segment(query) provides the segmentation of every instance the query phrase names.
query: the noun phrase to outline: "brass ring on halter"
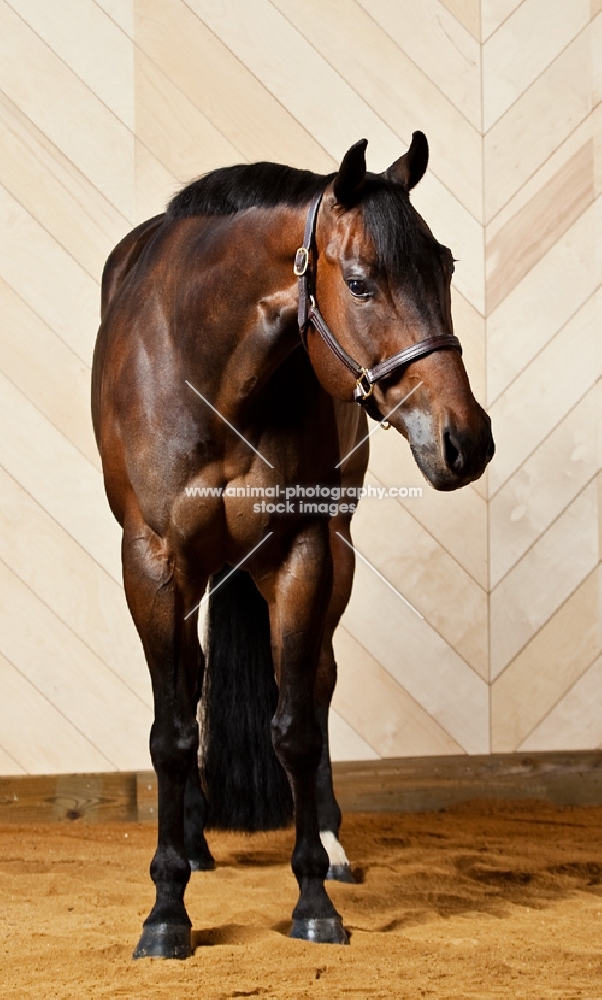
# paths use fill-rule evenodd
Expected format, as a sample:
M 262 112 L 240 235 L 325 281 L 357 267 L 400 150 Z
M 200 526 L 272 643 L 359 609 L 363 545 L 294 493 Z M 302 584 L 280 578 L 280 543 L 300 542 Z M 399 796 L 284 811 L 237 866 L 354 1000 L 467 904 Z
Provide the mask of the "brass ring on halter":
M 309 262 L 309 249 L 303 246 L 297 249 L 293 269 L 294 276 L 301 277 L 307 272 Z
M 372 396 L 374 387 L 373 383 L 370 382 L 368 370 L 362 367 L 361 371 L 362 373 L 356 382 L 356 386 L 361 394 L 361 399 L 365 400 Z M 367 390 L 363 380 L 365 379 L 368 386 Z

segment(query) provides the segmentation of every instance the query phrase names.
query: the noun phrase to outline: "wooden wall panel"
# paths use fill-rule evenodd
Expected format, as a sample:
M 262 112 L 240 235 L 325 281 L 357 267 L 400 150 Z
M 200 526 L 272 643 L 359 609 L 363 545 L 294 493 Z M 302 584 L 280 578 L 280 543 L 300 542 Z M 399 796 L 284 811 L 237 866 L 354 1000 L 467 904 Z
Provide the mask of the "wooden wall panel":
M 481 128 L 480 65 L 480 47 L 477 41 L 445 5 L 437 0 L 426 0 L 419 6 L 409 0 L 360 0 L 361 4 L 406 53 L 417 63 L 461 111 L 474 127 Z
M 94 0 L 53 0 L 52 5 L 43 0 L 7 0 L 10 7 L 63 62 L 132 133 L 135 128 L 133 74 L 133 47 L 130 40 L 112 19 L 104 14 Z M 87 44 L 81 45 L 84 38 Z
M 600 495 L 597 483 L 601 463 L 599 382 L 602 371 L 597 303 L 602 272 L 597 250 L 602 232 L 596 187 L 597 123 L 595 82 L 600 61 L 587 4 L 550 4 L 536 16 L 538 0 L 525 0 L 484 46 L 484 67 L 491 84 L 512 65 L 503 53 L 510 40 L 518 53 L 534 49 L 531 65 L 514 74 L 512 94 L 502 82 L 499 100 L 490 102 L 491 121 L 497 107 L 502 114 L 485 135 L 486 198 L 489 223 L 486 228 L 488 389 L 491 411 L 498 430 L 499 454 L 490 472 L 490 644 L 492 750 L 546 749 L 594 747 L 600 744 L 600 695 L 593 692 L 599 669 L 602 611 L 600 599 Z M 518 95 L 515 84 L 538 67 L 541 74 Z M 533 29 L 545 21 L 545 38 Z M 524 40 L 516 44 L 519 28 Z
M 481 35 L 481 21 L 480 0 L 442 0 L 443 4 L 453 15 L 473 36 L 478 41 L 480 41 Z
M 490 221 L 538 168 L 586 117 L 592 110 L 592 78 L 591 45 L 589 29 L 581 32 L 487 132 L 484 137 L 484 166 L 486 179 L 486 222 Z
M 577 314 L 590 303 L 598 280 L 594 249 L 596 228 L 595 210 L 593 204 L 554 245 L 544 257 L 524 275 L 518 283 L 487 319 L 488 354 L 487 359 L 488 392 L 490 405 L 498 401 L 506 388 L 511 386 L 531 361 L 544 350 L 556 333 L 562 338 L 570 324 L 575 322 Z
M 4 188 L 0 186 L 0 227 L 4 236 L 0 250 L 0 276 L 27 304 L 72 350 L 86 364 L 90 363 L 94 331 L 98 325 L 99 316 L 98 283 L 83 268 L 17 200 Z
M 101 771 L 111 765 L 109 761 L 77 727 L 61 708 L 53 703 L 22 670 L 15 667 L 4 656 L 0 655 L 0 665 L 3 693 L 1 714 L 2 752 L 8 760 L 12 760 L 21 773 L 44 773 L 53 774 L 65 772 L 66 762 L 71 761 L 84 771 Z M 7 769 L 0 753 L 3 774 L 15 773 Z
M 492 690 L 492 742 L 494 751 L 519 749 L 549 711 L 555 707 L 599 656 L 598 587 L 598 575 L 595 568 L 565 601 L 555 611 L 503 673 L 495 680 Z
M 357 642 L 369 651 L 371 655 L 448 734 L 468 752 L 486 752 L 488 747 L 487 684 L 425 619 L 420 617 L 404 601 L 403 589 L 400 597 L 375 575 L 372 569 L 360 562 L 356 571 L 356 579 L 349 607 L 343 619 L 344 627 Z M 374 558 L 369 547 L 363 544 L 360 533 L 356 531 L 355 539 L 358 551 Z M 368 673 L 362 683 L 369 685 L 372 677 Z
M 241 160 L 257 160 L 266 159 L 304 165 L 311 169 L 329 171 L 334 162 L 325 150 L 236 57 L 181 0 L 135 0 L 135 43 L 228 139 L 239 152 Z
M 518 100 L 570 42 L 585 28 L 590 19 L 589 0 L 572 0 L 568 6 L 564 0 L 524 0 L 513 13 L 483 45 L 483 124 L 486 131 Z M 545 30 L 540 30 L 545 22 Z
M 134 145 L 132 133 L 40 37 L 2 0 L 0 7 L 0 90 L 73 162 L 122 214 L 131 219 L 133 206 L 133 155 Z M 92 43 L 92 32 L 87 32 L 83 49 Z
M 31 495 L 4 471 L 0 469 L 0 486 L 3 500 L 0 515 L 0 558 L 39 599 L 67 626 L 78 635 L 85 644 L 149 711 L 152 704 L 149 678 L 138 637 L 126 607 L 121 586 L 83 550 L 81 546 L 44 511 Z
M 241 154 L 170 79 L 141 51 L 137 49 L 135 61 L 136 113 L 137 128 L 136 133 L 137 143 L 143 144 L 178 181 L 177 188 L 199 175 L 217 167 L 241 162 Z M 162 189 L 159 196 L 165 198 L 165 193 Z
M 121 29 L 130 39 L 134 39 L 134 0 L 96 0 L 98 7 L 102 9 Z
M 520 5 L 523 0 L 481 0 L 481 41 L 484 42 L 501 26 Z
M 482 217 L 481 137 L 478 129 L 471 124 L 444 91 L 440 90 L 426 71 L 408 56 L 385 30 L 354 0 L 339 0 L 326 4 L 316 0 L 306 0 L 301 6 L 294 0 L 271 0 L 296 29 L 323 57 L 399 138 L 400 143 L 408 143 L 414 130 L 419 129 L 427 134 L 431 152 L 429 169 L 478 221 Z M 337 112 L 337 105 L 331 100 L 333 113 Z M 349 141 L 349 123 L 344 141 Z M 358 47 L 357 38 L 363 39 Z
M 495 494 L 490 501 L 490 534 L 489 543 L 491 584 L 494 588 L 506 574 L 554 522 L 588 482 L 595 478 L 599 465 L 598 442 L 599 403 L 598 390 L 594 386 L 544 438 L 541 444 L 530 454 L 528 459 Z
M 5 426 L 12 428 L 12 434 L 0 437 L 0 463 L 40 505 L 56 521 L 118 582 L 121 577 L 119 546 L 120 531 L 108 510 L 104 493 L 101 474 L 74 448 L 4 376 L 0 375 L 0 418 Z
M 105 256 L 132 225 L 159 212 L 182 183 L 216 166 L 265 158 L 330 172 L 351 143 L 366 135 L 370 167 L 381 170 L 400 154 L 417 128 L 430 137 L 431 167 L 412 199 L 435 233 L 457 256 L 453 311 L 474 393 L 491 411 L 498 451 L 487 475 L 458 494 L 436 494 L 423 480 L 403 439 L 379 430 L 373 435 L 369 485 L 421 488 L 422 496 L 363 500 L 353 529 L 360 560 L 354 594 L 336 641 L 340 677 L 330 732 L 334 759 L 595 747 L 602 743 L 600 694 L 602 598 L 600 555 L 602 310 L 602 13 L 598 0 L 369 0 L 220 2 L 211 0 L 0 0 L 0 124 L 4 137 L 0 169 L 0 421 L 0 583 L 4 592 L 0 670 L 5 697 L 0 709 L 0 773 L 147 768 L 151 695 L 140 645 L 126 608 L 120 577 L 119 530 L 108 509 L 88 414 L 90 362 L 99 313 L 99 281 Z
M 10 194 L 57 242 L 84 270 L 97 284 L 107 253 L 107 247 L 115 244 L 129 229 L 129 222 L 72 163 L 19 109 L 0 92 L 0 120 L 3 132 L 3 147 L 0 162 L 0 182 Z
M 0 370 L 25 397 L 33 401 L 35 406 L 57 430 L 61 432 L 93 466 L 100 470 L 100 463 L 89 416 L 90 403 L 89 396 L 90 368 L 36 314 L 10 286 L 0 278 L 0 304 L 5 330 L 11 334 L 0 339 Z M 65 385 L 70 386 L 70 393 L 65 392 Z

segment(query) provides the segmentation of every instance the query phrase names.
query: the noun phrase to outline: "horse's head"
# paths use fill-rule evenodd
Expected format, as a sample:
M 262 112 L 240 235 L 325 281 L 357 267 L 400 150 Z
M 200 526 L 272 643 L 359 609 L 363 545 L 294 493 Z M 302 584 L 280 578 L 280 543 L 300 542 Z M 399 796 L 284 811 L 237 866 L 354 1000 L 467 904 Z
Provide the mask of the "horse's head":
M 407 438 L 419 468 L 436 489 L 453 490 L 481 476 L 494 451 L 490 419 L 473 396 L 452 327 L 450 290 L 454 262 L 450 251 L 439 243 L 409 200 L 409 192 L 423 176 L 428 162 L 428 145 L 423 133 L 415 133 L 409 150 L 382 175 L 366 173 L 365 139 L 349 149 L 333 182 L 324 194 L 316 222 L 315 302 L 308 339 L 309 356 L 322 385 L 337 399 L 350 399 L 361 392 L 372 415 L 386 417 Z M 322 317 L 348 358 L 342 361 L 326 335 L 317 335 Z M 406 355 L 392 366 L 381 364 L 417 344 L 416 361 Z M 350 361 L 369 373 L 359 381 Z

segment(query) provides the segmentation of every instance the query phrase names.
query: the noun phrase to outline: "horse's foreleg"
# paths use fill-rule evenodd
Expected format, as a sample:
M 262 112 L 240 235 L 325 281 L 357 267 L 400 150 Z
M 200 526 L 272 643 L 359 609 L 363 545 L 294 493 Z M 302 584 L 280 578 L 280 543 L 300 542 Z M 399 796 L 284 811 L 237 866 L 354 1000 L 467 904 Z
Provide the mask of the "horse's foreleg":
M 190 766 L 186 779 L 184 801 L 184 831 L 186 855 L 190 863 L 191 871 L 213 871 L 215 867 L 215 862 L 208 845 L 204 833 L 207 815 L 207 801 L 201 786 L 197 760 L 194 760 Z
M 316 698 L 316 713 L 322 736 L 322 752 L 317 774 L 317 797 L 320 837 L 329 859 L 327 879 L 354 884 L 355 880 L 345 851 L 339 840 L 339 834 L 341 822 L 341 811 L 335 796 L 330 755 L 328 727 L 329 708 L 336 679 L 336 665 L 330 637 L 329 643 L 325 642 L 321 653 L 319 674 L 323 674 L 327 670 L 328 683 L 324 685 L 318 680 Z
M 150 740 L 151 759 L 157 775 L 158 795 L 158 844 L 149 870 L 156 889 L 156 902 L 145 922 L 134 957 L 186 958 L 191 954 L 191 925 L 184 903 L 184 892 L 190 876 L 190 866 L 185 845 L 184 826 L 185 791 L 187 778 L 196 761 L 198 748 L 198 727 L 196 717 L 198 658 L 197 616 L 193 615 L 185 621 L 185 615 L 194 605 L 196 596 L 182 577 L 165 542 L 138 518 L 134 524 L 126 522 L 123 544 L 124 583 L 129 607 L 142 641 L 151 676 L 155 710 Z
M 275 575 L 273 590 L 268 596 L 275 666 L 279 687 L 278 706 L 272 723 L 274 748 L 291 782 L 295 807 L 296 839 L 292 857 L 292 868 L 299 886 L 299 900 L 294 910 L 291 936 L 324 943 L 346 943 L 347 939 L 341 920 L 323 886 L 329 865 L 328 856 L 320 840 L 316 791 L 316 774 L 321 755 L 322 739 L 315 709 L 315 680 L 325 615 L 325 604 L 331 583 L 331 561 L 325 524 L 317 524 L 308 528 L 297 538 L 289 556 Z
M 350 597 L 355 563 L 354 553 L 350 546 L 350 517 L 338 514 L 330 523 L 330 543 L 333 566 L 333 584 L 319 660 L 316 684 L 316 712 L 322 734 L 322 753 L 317 775 L 318 814 L 321 840 L 329 855 L 329 865 L 327 878 L 348 883 L 355 882 L 347 856 L 338 838 L 341 821 L 341 812 L 334 793 L 328 734 L 328 720 L 329 710 L 336 682 L 337 670 L 333 648 L 333 635 Z M 347 540 L 348 544 L 341 540 L 339 533 Z

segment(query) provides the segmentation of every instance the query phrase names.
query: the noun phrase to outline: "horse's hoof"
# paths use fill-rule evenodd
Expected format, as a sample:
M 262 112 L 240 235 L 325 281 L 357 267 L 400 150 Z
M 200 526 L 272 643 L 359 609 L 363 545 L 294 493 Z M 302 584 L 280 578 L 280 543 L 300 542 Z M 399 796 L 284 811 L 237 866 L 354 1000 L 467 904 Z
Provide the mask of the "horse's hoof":
M 344 883 L 351 884 L 356 884 L 356 880 L 349 864 L 330 864 L 326 877 L 327 880 L 333 880 Z
M 191 941 L 191 927 L 187 924 L 175 925 L 164 923 L 144 925 L 140 940 L 132 956 L 134 960 L 145 958 L 186 959 L 192 954 Z
M 294 919 L 290 934 L 290 938 L 325 944 L 337 944 L 344 945 L 349 943 L 349 938 L 339 917 L 329 918 L 301 919 Z

